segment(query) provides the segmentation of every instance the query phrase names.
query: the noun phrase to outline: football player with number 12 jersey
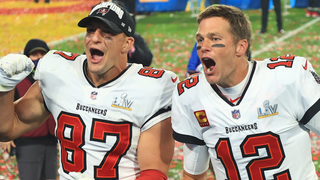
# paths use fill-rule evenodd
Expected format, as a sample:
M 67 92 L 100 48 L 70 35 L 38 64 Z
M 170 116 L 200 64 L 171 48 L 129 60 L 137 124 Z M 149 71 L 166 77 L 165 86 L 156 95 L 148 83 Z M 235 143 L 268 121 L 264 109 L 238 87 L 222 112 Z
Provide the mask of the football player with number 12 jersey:
M 272 179 L 279 180 L 318 180 L 312 158 L 310 136 L 310 130 L 320 135 L 320 79 L 309 61 L 302 57 L 291 55 L 286 55 L 259 61 L 246 61 L 245 51 L 249 41 L 245 39 L 241 40 L 234 46 L 229 31 L 219 31 L 225 28 L 230 28 L 230 22 L 234 23 L 232 18 L 245 17 L 240 10 L 230 6 L 220 5 L 208 7 L 198 18 L 199 28 L 197 33 L 198 53 L 204 68 L 204 72 L 190 77 L 179 83 L 173 94 L 172 121 L 175 139 L 184 143 L 184 180 L 191 179 L 201 179 L 205 177 L 209 162 L 209 156 L 217 180 L 268 180 Z M 220 13 L 227 16 L 215 16 Z M 227 64 L 230 58 L 232 63 Z

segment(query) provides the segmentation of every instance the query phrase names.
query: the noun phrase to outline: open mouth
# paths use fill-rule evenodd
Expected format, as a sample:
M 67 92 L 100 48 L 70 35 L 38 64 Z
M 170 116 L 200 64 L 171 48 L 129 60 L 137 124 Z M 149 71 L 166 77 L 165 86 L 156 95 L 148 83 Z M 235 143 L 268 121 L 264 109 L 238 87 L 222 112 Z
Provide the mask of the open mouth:
M 202 58 L 202 61 L 205 67 L 204 70 L 208 72 L 212 72 L 214 69 L 216 64 L 214 60 L 210 58 Z
M 105 54 L 101 51 L 97 49 L 91 48 L 90 51 L 91 56 L 92 60 L 97 60 L 95 61 L 101 60 L 104 55 Z

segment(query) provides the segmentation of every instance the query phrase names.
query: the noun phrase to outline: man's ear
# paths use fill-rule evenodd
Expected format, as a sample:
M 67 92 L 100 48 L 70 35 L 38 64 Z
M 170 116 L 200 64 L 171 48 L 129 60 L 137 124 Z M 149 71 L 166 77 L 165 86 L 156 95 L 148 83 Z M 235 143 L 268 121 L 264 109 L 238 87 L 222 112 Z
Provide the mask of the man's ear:
M 237 44 L 236 49 L 236 54 L 237 56 L 241 56 L 246 55 L 246 51 L 248 47 L 248 41 L 245 39 L 240 40 Z
M 126 41 L 124 43 L 121 51 L 122 53 L 126 53 L 127 54 L 130 50 L 132 47 L 134 43 L 134 38 L 132 37 L 126 37 Z

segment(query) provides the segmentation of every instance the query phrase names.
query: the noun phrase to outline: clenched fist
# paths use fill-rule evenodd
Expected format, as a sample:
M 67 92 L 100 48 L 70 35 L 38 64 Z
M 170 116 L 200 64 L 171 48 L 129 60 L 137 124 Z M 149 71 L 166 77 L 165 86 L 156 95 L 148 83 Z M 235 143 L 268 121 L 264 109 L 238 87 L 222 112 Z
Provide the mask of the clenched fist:
M 18 54 L 9 54 L 0 59 L 0 92 L 6 92 L 11 90 L 20 82 L 31 73 L 34 67 L 34 64 L 31 59 L 24 55 Z

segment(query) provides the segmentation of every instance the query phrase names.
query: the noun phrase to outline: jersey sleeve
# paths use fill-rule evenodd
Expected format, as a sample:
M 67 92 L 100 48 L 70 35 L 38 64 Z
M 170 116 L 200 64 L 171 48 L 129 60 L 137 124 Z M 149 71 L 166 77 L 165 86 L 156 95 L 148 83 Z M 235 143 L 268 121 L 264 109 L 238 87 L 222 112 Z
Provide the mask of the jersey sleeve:
M 39 60 L 34 76 L 34 79 L 38 81 L 40 80 L 40 72 L 42 68 L 40 67 L 44 66 L 41 64 L 46 63 L 44 62 L 48 60 L 46 59 L 49 59 L 56 50 L 50 50 L 44 57 Z
M 191 106 L 194 96 L 194 92 L 189 92 L 197 89 L 188 89 L 188 92 L 184 92 L 184 93 L 179 95 L 178 88 L 179 90 L 179 84 L 183 83 L 185 82 L 180 82 L 176 88 L 175 89 L 172 96 L 172 119 L 173 135 L 174 139 L 180 142 L 185 143 L 200 145 L 205 145 L 205 143 L 202 136 L 201 129 L 198 122 L 195 118 L 193 110 L 192 111 Z
M 202 174 L 208 170 L 209 166 L 209 160 L 210 160 L 207 146 L 200 146 L 192 144 L 185 144 L 183 145 L 184 163 L 184 170 L 190 174 L 194 175 L 198 175 Z
M 197 86 L 187 89 L 183 93 L 179 92 L 179 88 L 191 78 L 187 78 L 186 80 L 178 84 L 173 93 L 172 100 L 172 119 L 173 135 L 174 139 L 180 142 L 184 143 L 183 149 L 184 161 L 183 166 L 185 171 L 190 174 L 195 175 L 199 175 L 204 173 L 208 170 L 209 164 L 209 157 L 208 148 L 205 144 L 202 135 L 201 129 L 199 124 L 195 117 L 194 113 L 191 107 L 192 103 L 198 98 L 193 95 L 197 90 Z
M 320 82 L 320 78 L 313 68 L 310 62 L 304 58 L 300 57 L 296 57 L 295 62 L 298 67 L 298 80 L 296 85 L 299 90 L 299 94 L 297 95 L 298 101 L 297 118 L 299 122 L 318 135 L 320 135 Z
M 287 111 L 290 112 L 299 123 L 305 126 L 305 127 L 319 135 L 320 135 L 320 113 L 319 115 L 320 107 L 320 78 L 315 71 L 312 66 L 312 65 L 306 58 L 292 55 L 285 55 L 283 56 L 269 59 L 268 61 L 267 67 L 273 71 L 276 70 L 275 80 L 279 82 L 281 86 L 285 86 L 286 92 L 281 99 L 285 99 L 284 100 L 288 107 Z
M 171 117 L 172 99 L 172 93 L 174 88 L 179 81 L 179 77 L 174 73 L 166 70 L 163 77 L 161 77 L 161 79 L 157 85 L 159 91 L 155 92 L 152 92 L 157 95 L 157 99 L 153 103 L 153 108 L 154 108 L 152 116 L 145 121 L 141 129 L 142 132 L 147 130 L 159 122 Z

